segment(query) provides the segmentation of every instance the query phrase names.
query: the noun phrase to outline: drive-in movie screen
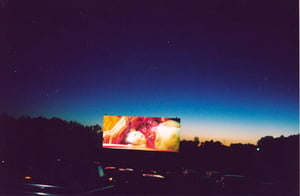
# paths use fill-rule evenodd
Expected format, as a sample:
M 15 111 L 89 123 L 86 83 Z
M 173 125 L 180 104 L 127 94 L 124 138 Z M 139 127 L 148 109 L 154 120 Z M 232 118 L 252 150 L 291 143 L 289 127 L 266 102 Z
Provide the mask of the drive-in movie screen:
M 177 152 L 179 151 L 180 133 L 180 118 L 153 117 L 147 117 L 125 116 L 105 115 L 103 118 L 103 147 L 106 148 L 122 149 L 137 150 L 158 151 Z

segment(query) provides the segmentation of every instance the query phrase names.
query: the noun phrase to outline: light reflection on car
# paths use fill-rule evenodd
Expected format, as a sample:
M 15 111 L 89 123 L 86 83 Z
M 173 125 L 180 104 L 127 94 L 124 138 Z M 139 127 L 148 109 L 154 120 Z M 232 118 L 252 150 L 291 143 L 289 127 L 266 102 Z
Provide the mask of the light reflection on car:
M 100 192 L 108 192 L 115 187 L 114 185 L 108 181 L 105 177 L 104 171 L 100 163 L 96 162 L 67 162 L 60 160 L 53 164 L 44 162 L 44 165 L 40 164 L 28 164 L 27 162 L 17 165 L 16 169 L 12 166 L 7 170 L 6 175 L 1 177 L 6 179 L 5 182 L 0 184 L 0 195 L 75 195 L 91 195 Z

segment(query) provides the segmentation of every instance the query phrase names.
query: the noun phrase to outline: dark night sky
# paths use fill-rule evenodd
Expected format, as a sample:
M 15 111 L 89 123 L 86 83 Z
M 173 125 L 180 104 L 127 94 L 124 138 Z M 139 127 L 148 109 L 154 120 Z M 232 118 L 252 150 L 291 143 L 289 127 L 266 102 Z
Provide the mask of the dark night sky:
M 146 116 L 180 117 L 182 122 L 182 138 L 192 138 L 199 135 L 200 139 L 214 139 L 230 141 L 255 142 L 262 136 L 271 135 L 275 136 L 295 134 L 299 133 L 299 52 L 298 48 L 299 40 L 298 1 L 237 0 L 225 1 L 218 0 L 202 1 L 105 1 L 35 1 L 17 1 L 9 2 L 1 0 L 0 8 L 5 19 L 5 33 L 1 33 L 2 46 L 1 75 L 1 93 L 0 112 L 18 116 L 23 115 L 51 117 L 55 116 L 67 120 L 75 120 L 86 125 L 102 124 L 103 114 Z

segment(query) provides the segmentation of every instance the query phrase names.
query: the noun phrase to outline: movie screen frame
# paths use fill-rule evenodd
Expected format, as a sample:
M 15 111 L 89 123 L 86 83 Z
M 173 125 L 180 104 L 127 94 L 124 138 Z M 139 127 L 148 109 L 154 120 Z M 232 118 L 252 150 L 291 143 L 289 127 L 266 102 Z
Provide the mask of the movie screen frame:
M 103 135 L 102 146 L 103 148 L 135 150 L 154 151 L 177 152 L 179 151 L 180 139 L 180 130 L 181 126 L 180 122 L 180 118 L 154 117 L 128 116 L 108 115 L 104 115 L 103 120 Z

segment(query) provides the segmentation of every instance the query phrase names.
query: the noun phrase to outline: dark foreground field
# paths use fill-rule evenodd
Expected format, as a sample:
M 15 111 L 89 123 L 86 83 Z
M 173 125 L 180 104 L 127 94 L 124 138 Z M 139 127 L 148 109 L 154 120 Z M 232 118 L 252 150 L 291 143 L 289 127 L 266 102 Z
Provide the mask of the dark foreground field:
M 276 195 L 299 196 L 299 134 L 286 137 L 275 138 L 268 136 L 261 138 L 256 145 L 250 144 L 233 144 L 226 146 L 218 141 L 181 141 L 179 153 L 107 149 L 103 149 L 101 145 L 102 140 L 101 127 L 97 126 L 86 127 L 74 122 L 67 122 L 57 118 L 47 119 L 41 117 L 32 119 L 27 117 L 22 117 L 18 119 L 0 114 L 0 195 L 133 195 L 245 195 L 249 196 L 256 195 Z
M 112 165 L 102 165 L 98 162 L 66 162 L 60 159 L 52 163 L 52 165 L 48 164 L 40 165 L 31 165 L 20 162 L 15 165 L 16 167 L 9 166 L 7 162 L 2 162 L 1 169 L 1 195 L 100 195 L 250 195 L 287 195 L 289 196 L 298 195 L 298 190 L 286 184 L 284 180 L 280 181 L 276 180 L 271 181 L 267 181 L 233 173 L 222 173 L 218 171 L 203 171 L 186 168 L 149 168 L 121 166 L 120 164 Z

